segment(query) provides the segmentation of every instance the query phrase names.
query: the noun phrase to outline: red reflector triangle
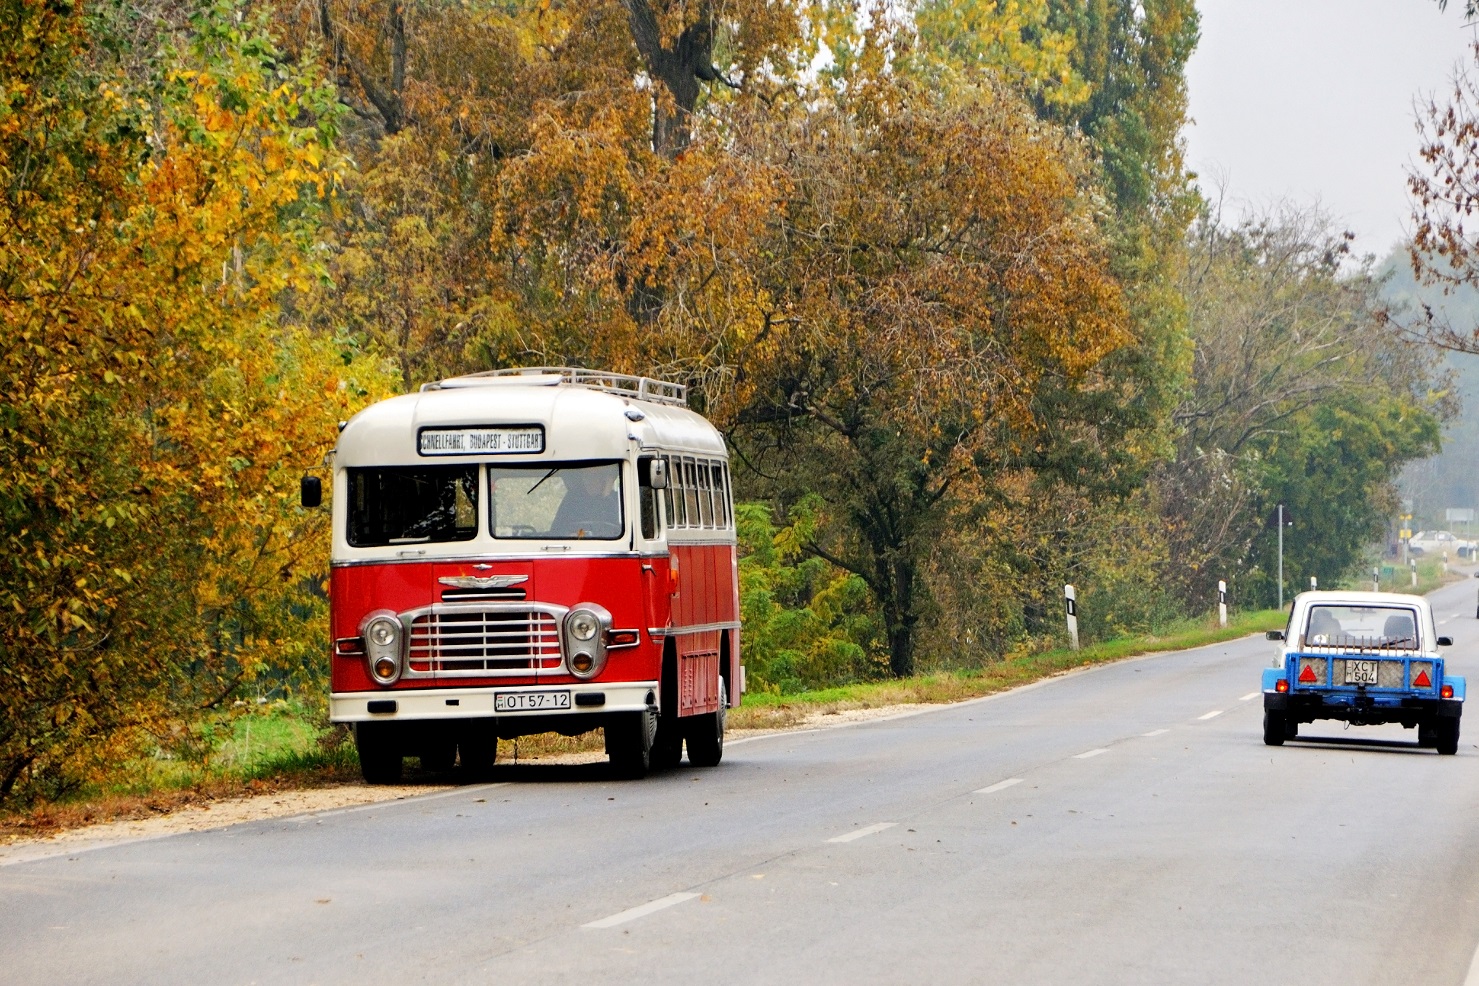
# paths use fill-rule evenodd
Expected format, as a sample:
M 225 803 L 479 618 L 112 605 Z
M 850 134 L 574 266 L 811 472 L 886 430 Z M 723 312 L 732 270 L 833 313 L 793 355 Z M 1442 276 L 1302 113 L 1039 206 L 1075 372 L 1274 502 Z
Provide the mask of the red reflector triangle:
M 1426 688 L 1431 687 L 1431 681 L 1426 670 L 1422 670 L 1413 682 L 1413 686 Z
M 1300 673 L 1298 679 L 1299 683 L 1315 683 L 1317 679 L 1311 665 L 1305 665 L 1303 669 Z

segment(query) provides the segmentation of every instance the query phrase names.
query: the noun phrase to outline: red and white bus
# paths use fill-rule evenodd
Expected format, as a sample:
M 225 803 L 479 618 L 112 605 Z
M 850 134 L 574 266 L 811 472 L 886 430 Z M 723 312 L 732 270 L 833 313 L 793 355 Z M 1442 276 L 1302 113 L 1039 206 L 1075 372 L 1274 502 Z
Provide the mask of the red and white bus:
M 715 427 L 687 407 L 684 386 L 649 378 L 563 367 L 493 371 L 448 379 L 368 407 L 343 426 L 332 461 L 331 719 L 352 724 L 365 779 L 376 784 L 399 780 L 405 756 L 419 757 L 423 768 L 485 772 L 495 760 L 498 739 L 547 732 L 575 735 L 602 727 L 613 768 L 628 778 L 680 762 L 685 743 L 690 764 L 710 767 L 721 760 L 727 707 L 738 706 L 742 690 L 735 527 L 726 447 Z M 316 506 L 322 489 L 316 477 L 304 478 L 303 503 Z

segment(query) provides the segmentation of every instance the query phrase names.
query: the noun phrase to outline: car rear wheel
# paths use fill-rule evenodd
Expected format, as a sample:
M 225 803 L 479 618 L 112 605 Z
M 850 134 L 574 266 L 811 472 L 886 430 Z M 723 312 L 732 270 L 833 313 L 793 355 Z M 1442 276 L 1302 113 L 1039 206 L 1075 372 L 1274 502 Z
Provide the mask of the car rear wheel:
M 1460 718 L 1455 718 L 1440 718 L 1437 723 L 1436 748 L 1438 753 L 1442 755 L 1451 755 L 1456 754 L 1460 730 Z
M 1282 745 L 1288 736 L 1288 723 L 1286 714 L 1282 712 L 1273 710 L 1266 710 L 1264 716 L 1264 741 L 1266 745 L 1275 746 Z

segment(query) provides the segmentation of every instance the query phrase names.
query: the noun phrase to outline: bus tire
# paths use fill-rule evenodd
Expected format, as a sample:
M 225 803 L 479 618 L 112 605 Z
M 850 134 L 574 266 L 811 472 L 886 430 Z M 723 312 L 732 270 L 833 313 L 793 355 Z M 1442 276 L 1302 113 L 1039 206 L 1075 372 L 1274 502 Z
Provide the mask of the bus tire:
M 395 732 L 382 723 L 356 723 L 354 729 L 355 742 L 363 777 L 367 784 L 380 785 L 399 783 L 402 777 L 403 752 Z
M 687 736 L 688 759 L 692 766 L 704 768 L 716 766 L 722 760 L 727 713 L 727 691 L 722 675 L 719 681 L 719 707 L 716 712 L 693 717 Z
M 669 717 L 659 716 L 656 734 L 651 753 L 651 768 L 656 771 L 673 769 L 679 766 L 683 753 L 683 738 L 678 722 Z
M 619 778 L 633 780 L 644 778 L 652 768 L 652 752 L 656 729 L 656 716 L 653 712 L 618 713 L 609 717 L 604 728 L 606 749 L 613 773 Z
M 1437 723 L 1436 751 L 1441 755 L 1454 755 L 1457 750 L 1460 731 L 1460 719 L 1456 717 L 1440 717 Z
M 498 738 L 496 730 L 491 721 L 474 720 L 462 724 L 457 733 L 457 744 L 459 763 L 464 773 L 474 779 L 485 779 L 491 774 L 497 758 Z

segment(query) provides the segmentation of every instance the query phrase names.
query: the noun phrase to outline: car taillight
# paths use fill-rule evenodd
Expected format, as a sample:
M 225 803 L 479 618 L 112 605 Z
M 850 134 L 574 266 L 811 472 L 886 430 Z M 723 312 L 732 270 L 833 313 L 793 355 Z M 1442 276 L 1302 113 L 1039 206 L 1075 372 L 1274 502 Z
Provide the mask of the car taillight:
M 1454 690 L 1452 685 L 1446 684 L 1441 687 L 1440 694 L 1441 698 L 1446 699 L 1450 699 L 1454 697 Z
M 1287 693 L 1289 690 L 1289 683 L 1287 679 L 1280 678 L 1276 681 L 1275 688 L 1275 692 L 1280 693 Z

